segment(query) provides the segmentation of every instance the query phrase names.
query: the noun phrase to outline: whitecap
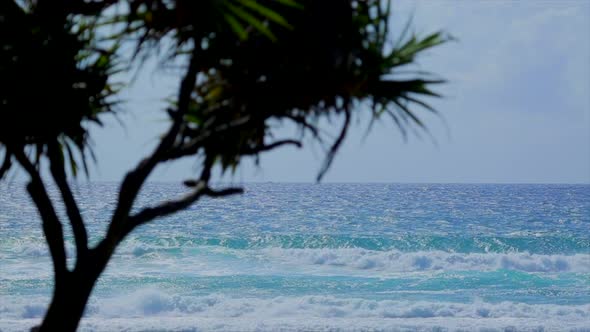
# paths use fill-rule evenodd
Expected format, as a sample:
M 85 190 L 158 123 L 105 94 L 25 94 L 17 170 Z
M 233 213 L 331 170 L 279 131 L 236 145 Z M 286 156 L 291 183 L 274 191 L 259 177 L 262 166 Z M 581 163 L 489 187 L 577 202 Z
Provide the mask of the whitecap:
M 508 330 L 525 331 L 557 330 L 562 331 L 584 331 L 590 318 L 590 304 L 577 305 L 530 304 L 511 302 L 489 303 L 477 300 L 471 303 L 379 300 L 330 296 L 282 296 L 271 298 L 234 297 L 216 294 L 206 296 L 172 295 L 162 290 L 147 288 L 128 294 L 122 294 L 113 297 L 93 299 L 81 324 L 81 331 L 98 331 L 115 330 L 138 331 L 151 330 L 174 331 L 187 330 L 210 331 L 230 330 L 235 331 L 272 331 L 276 330 L 303 331 L 309 330 L 352 331 L 366 330 L 389 331 L 433 331 L 441 330 L 500 331 Z M 32 326 L 39 318 L 44 308 L 17 300 L 5 306 L 0 322 L 0 330 L 10 331 Z
M 318 267 L 339 268 L 353 270 L 372 270 L 386 272 L 454 271 L 490 271 L 506 269 L 527 272 L 575 272 L 586 273 L 590 272 L 590 254 L 558 255 L 548 255 L 532 254 L 524 252 L 512 253 L 456 253 L 441 251 L 431 251 L 403 252 L 395 250 L 385 251 L 375 251 L 357 248 L 317 249 L 296 249 L 266 248 L 256 251 L 259 258 L 261 254 L 268 260 L 288 265 L 294 265 L 304 267 Z

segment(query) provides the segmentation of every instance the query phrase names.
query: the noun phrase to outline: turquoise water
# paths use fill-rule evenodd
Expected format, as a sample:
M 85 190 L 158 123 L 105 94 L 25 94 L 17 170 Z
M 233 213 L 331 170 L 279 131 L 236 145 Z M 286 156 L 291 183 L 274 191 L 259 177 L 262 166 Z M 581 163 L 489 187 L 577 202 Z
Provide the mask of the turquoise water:
M 97 285 L 80 330 L 95 331 L 228 331 L 576 331 L 590 331 L 590 185 L 338 184 L 267 184 L 246 184 L 244 195 L 221 199 L 205 199 L 185 211 L 142 227 L 125 241 Z M 0 185 L 0 331 L 24 330 L 41 320 L 51 293 L 51 267 L 36 213 L 20 182 Z M 95 243 L 103 234 L 116 199 L 117 185 L 108 183 L 76 184 L 75 191 Z M 142 192 L 138 208 L 183 193 L 183 186 L 152 182 Z M 70 234 L 67 252 L 74 253 Z M 53 188 L 50 195 L 57 200 L 58 194 Z

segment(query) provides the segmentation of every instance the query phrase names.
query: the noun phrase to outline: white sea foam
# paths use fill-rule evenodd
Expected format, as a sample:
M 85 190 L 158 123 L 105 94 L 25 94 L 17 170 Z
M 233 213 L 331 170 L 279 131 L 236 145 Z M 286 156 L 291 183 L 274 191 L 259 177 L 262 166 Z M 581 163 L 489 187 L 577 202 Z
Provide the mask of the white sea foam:
M 397 250 L 371 250 L 360 248 L 307 248 L 299 249 L 275 247 L 256 249 L 234 249 L 216 246 L 207 246 L 184 244 L 180 248 L 175 245 L 147 244 L 139 241 L 128 243 L 121 248 L 118 254 L 134 259 L 139 257 L 145 260 L 154 259 L 161 263 L 168 259 L 178 262 L 189 260 L 193 263 L 199 263 L 200 271 L 206 270 L 206 265 L 219 270 L 215 262 L 220 262 L 226 273 L 229 260 L 232 264 L 241 266 L 246 261 L 250 272 L 257 271 L 265 273 L 268 268 L 275 270 L 271 264 L 281 264 L 275 267 L 279 270 L 291 265 L 303 270 L 310 267 L 313 271 L 323 267 L 333 271 L 337 268 L 360 271 L 367 270 L 389 272 L 406 272 L 458 270 L 470 270 L 489 271 L 503 269 L 530 272 L 577 272 L 586 273 L 590 272 L 590 254 L 582 253 L 569 255 L 559 254 L 544 255 L 525 252 L 487 253 L 460 253 L 436 250 L 406 252 Z M 178 253 L 167 253 L 169 249 L 179 249 Z M 241 273 L 238 269 L 235 273 Z
M 455 253 L 443 251 L 427 251 L 405 252 L 395 250 L 378 251 L 355 248 L 288 249 L 282 248 L 244 249 L 233 249 L 214 246 L 200 246 L 173 253 L 162 252 L 141 246 L 128 248 L 123 254 L 129 257 L 118 256 L 112 265 L 122 267 L 110 270 L 108 274 L 123 275 L 133 274 L 144 275 L 154 272 L 188 275 L 217 276 L 222 275 L 332 275 L 385 277 L 407 273 L 419 273 L 457 271 L 476 271 L 487 272 L 501 270 L 510 270 L 531 273 L 590 273 L 590 254 L 556 255 L 531 254 L 526 252 L 504 253 Z
M 335 268 L 362 270 L 373 270 L 389 272 L 404 272 L 466 270 L 488 271 L 503 269 L 531 272 L 590 272 L 590 254 L 560 255 L 543 255 L 524 253 L 453 253 L 442 251 L 401 252 L 396 250 L 388 251 L 376 251 L 354 248 L 326 249 L 294 249 L 268 248 L 260 250 L 260 253 L 272 260 L 278 261 L 284 264 L 291 264 L 299 266 L 323 266 Z
M 440 272 L 451 271 L 484 271 L 511 270 L 532 273 L 590 273 L 590 254 L 556 255 L 531 254 L 524 252 L 502 253 L 456 253 L 444 251 L 427 251 L 405 252 L 395 250 L 379 251 L 356 248 L 287 249 L 283 248 L 243 249 L 233 249 L 215 246 L 203 246 L 187 247 L 172 252 L 140 243 L 132 246 L 127 246 L 117 253 L 105 275 L 113 277 L 124 277 L 163 274 L 202 276 L 237 275 L 278 275 L 291 274 L 373 276 L 385 277 L 402 273 Z M 16 259 L 6 260 L 6 272 L 2 276 L 6 279 L 45 279 L 51 277 L 51 268 L 49 258 L 33 256 L 26 259 Z
M 342 298 L 331 296 L 308 296 L 264 298 L 236 298 L 220 295 L 201 296 L 171 295 L 156 289 L 150 288 L 115 297 L 93 299 L 88 307 L 87 314 L 82 323 L 82 330 L 96 331 L 119 330 L 133 331 L 148 330 L 199 330 L 268 331 L 280 329 L 297 331 L 310 330 L 371 330 L 438 331 L 446 329 L 454 329 L 488 331 L 512 329 L 522 331 L 587 331 L 590 320 L 590 304 L 580 305 L 527 304 L 510 302 L 490 303 L 478 301 L 472 303 L 428 302 L 421 301 L 413 302 L 386 300 L 371 300 L 356 298 Z M 44 311 L 42 305 L 28 304 L 24 305 L 24 301 L 14 298 L 12 302 L 5 302 L 0 307 L 0 330 L 7 331 L 17 330 L 29 327 L 39 320 Z
M 590 332 L 586 324 L 581 323 L 563 322 L 556 319 L 548 319 L 544 321 L 533 319 L 509 318 L 490 318 L 485 320 L 469 318 L 451 318 L 445 317 L 425 319 L 420 318 L 388 319 L 365 319 L 361 320 L 344 318 L 330 319 L 273 318 L 263 319 L 236 318 L 220 320 L 216 318 L 176 317 L 147 317 L 142 318 L 118 318 L 106 320 L 98 318 L 87 318 L 81 322 L 79 332 L 110 332 L 114 331 L 139 332 L 155 331 L 162 332 L 168 331 L 197 332 L 216 331 L 245 332 L 255 331 L 260 332 L 273 331 L 294 332 L 304 331 L 325 332 L 364 332 L 368 331 L 377 332 L 467 332 Z M 28 320 L 6 320 L 2 331 L 8 332 L 15 331 L 27 331 L 39 321 L 30 319 Z

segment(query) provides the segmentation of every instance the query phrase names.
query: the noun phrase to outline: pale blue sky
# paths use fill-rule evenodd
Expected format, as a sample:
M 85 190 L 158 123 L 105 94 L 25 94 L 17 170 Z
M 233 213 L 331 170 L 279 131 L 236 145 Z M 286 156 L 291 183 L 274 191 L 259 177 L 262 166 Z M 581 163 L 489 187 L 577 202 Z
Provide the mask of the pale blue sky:
M 412 137 L 405 143 L 393 124 L 387 121 L 377 124 L 371 134 L 363 141 L 364 125 L 354 126 L 345 144 L 325 178 L 325 182 L 443 182 L 528 183 L 590 183 L 590 1 L 393 1 L 392 29 L 399 31 L 413 12 L 413 29 L 420 34 L 444 28 L 459 40 L 433 50 L 419 60 L 420 68 L 435 72 L 451 82 L 438 90 L 447 97 L 442 100 L 433 100 L 432 104 L 441 111 L 449 131 L 441 120 L 425 113 L 425 119 L 438 143 Z M 173 92 L 174 79 L 162 72 L 149 69 L 125 95 L 127 112 L 121 117 L 128 127 L 124 128 L 108 119 L 106 128 L 92 130 L 99 163 L 92 172 L 91 180 L 116 181 L 155 145 L 158 136 L 167 127 L 160 100 Z M 247 162 L 232 176 L 224 179 L 235 181 L 313 182 L 324 156 L 318 148 L 307 147 L 301 150 L 288 148 L 263 155 L 260 169 Z M 193 161 L 185 161 L 177 164 L 161 166 L 149 180 L 160 181 L 176 181 L 190 177 L 195 171 Z

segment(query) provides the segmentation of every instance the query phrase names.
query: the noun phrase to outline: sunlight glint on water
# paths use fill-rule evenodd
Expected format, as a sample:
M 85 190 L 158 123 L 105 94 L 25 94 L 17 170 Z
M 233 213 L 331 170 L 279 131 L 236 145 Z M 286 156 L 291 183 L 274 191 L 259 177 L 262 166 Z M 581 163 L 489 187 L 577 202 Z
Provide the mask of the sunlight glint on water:
M 467 330 L 590 331 L 590 185 L 447 185 L 363 184 L 247 184 L 245 195 L 216 200 L 206 199 L 187 210 L 144 227 L 126 239 L 97 285 L 81 327 L 89 331 L 132 330 L 329 330 Z M 24 330 L 42 319 L 52 286 L 48 252 L 42 237 L 37 215 L 20 182 L 0 185 L 0 331 Z M 101 183 L 74 186 L 95 243 L 104 231 L 116 197 L 117 184 Z M 152 183 L 146 187 L 137 206 L 146 206 L 183 192 L 183 186 Z M 50 192 L 57 202 L 57 191 Z M 67 252 L 74 252 L 70 241 Z

